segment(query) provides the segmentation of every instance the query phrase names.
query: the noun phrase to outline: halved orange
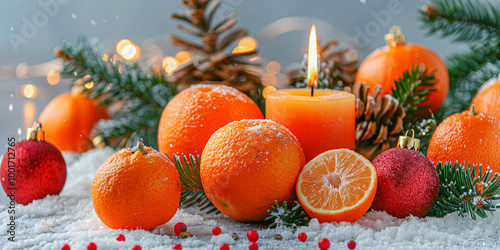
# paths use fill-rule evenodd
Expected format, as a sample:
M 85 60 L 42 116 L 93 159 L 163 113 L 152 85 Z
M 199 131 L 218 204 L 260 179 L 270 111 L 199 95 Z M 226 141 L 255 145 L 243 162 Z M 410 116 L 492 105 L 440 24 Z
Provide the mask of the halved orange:
M 347 149 L 338 149 L 325 152 L 319 155 L 305 165 L 300 174 L 296 186 L 297 196 L 302 206 L 308 215 L 313 218 L 317 218 L 321 222 L 338 222 L 342 221 L 355 222 L 360 218 L 368 211 L 375 196 L 377 184 L 377 175 L 375 167 L 366 158 L 355 152 Z

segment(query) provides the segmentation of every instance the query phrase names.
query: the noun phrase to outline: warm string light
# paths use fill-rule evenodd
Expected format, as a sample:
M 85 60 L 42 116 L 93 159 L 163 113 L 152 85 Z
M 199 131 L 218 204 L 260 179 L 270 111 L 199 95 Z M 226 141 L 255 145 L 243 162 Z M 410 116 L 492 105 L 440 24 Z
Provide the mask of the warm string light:
M 318 58 L 317 45 L 316 30 L 314 24 L 311 29 L 310 35 L 309 37 L 308 56 L 307 77 L 307 86 L 312 88 L 311 89 L 311 96 L 314 96 L 314 90 L 316 83 L 317 85 L 318 65 Z
M 94 82 L 92 81 L 85 83 L 85 85 L 84 85 L 86 89 L 90 89 L 94 87 Z M 83 81 L 85 81 L 90 78 L 92 77 L 89 75 L 87 75 L 83 77 Z

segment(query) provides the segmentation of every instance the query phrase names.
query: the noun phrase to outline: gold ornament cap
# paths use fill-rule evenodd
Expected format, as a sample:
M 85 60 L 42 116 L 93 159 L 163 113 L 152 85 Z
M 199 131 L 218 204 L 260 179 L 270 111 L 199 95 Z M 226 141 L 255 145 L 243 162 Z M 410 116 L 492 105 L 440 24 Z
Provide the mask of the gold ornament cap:
M 400 136 L 397 145 L 397 147 L 406 148 L 419 151 L 420 149 L 420 140 L 416 138 L 414 138 L 414 134 L 415 134 L 413 129 L 410 130 L 413 132 L 412 137 L 408 137 L 408 131 L 406 131 L 405 136 Z
M 30 128 L 29 127 L 27 131 L 26 140 L 32 140 L 41 141 L 45 141 L 45 131 L 42 130 L 42 124 L 40 123 L 41 122 L 35 121 L 33 125 L 34 126 Z
M 404 35 L 402 32 L 401 28 L 398 26 L 393 26 L 389 31 L 389 33 L 384 36 L 385 39 L 388 46 L 392 48 L 395 48 L 397 45 L 406 43 L 406 40 Z

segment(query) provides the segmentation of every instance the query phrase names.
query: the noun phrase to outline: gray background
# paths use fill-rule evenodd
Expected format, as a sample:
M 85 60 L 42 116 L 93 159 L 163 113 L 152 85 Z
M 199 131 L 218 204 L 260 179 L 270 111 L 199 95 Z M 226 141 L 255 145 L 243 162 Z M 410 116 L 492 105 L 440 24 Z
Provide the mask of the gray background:
M 83 34 L 93 37 L 98 37 L 105 47 L 111 48 L 120 40 L 126 38 L 140 46 L 146 42 L 153 42 L 160 45 L 166 55 L 174 55 L 178 50 L 168 43 L 168 33 L 178 33 L 175 21 L 170 18 L 171 14 L 182 7 L 179 1 L 171 0 L 138 1 L 128 0 L 109 0 L 105 1 L 93 0 L 82 1 L 74 0 L 44 0 L 40 1 L 2 1 L 0 11 L 0 64 L 2 72 L 0 78 L 0 144 L 5 144 L 10 136 L 18 137 L 19 127 L 24 137 L 26 126 L 30 125 L 50 99 L 60 93 L 68 91 L 69 81 L 62 81 L 56 86 L 49 85 L 45 77 L 18 79 L 12 76 L 12 71 L 21 63 L 33 65 L 53 60 L 54 48 L 64 39 L 74 42 L 78 35 Z M 319 38 L 325 41 L 331 38 L 338 38 L 347 46 L 357 47 L 361 59 L 375 49 L 384 45 L 384 35 L 392 25 L 398 25 L 402 27 L 408 41 L 428 46 L 444 57 L 455 51 L 461 50 L 459 46 L 438 38 L 426 38 L 417 19 L 417 12 L 425 2 L 417 0 L 400 0 L 384 1 L 366 0 L 366 4 L 356 0 L 297 0 L 293 1 L 279 0 L 266 1 L 262 0 L 245 1 L 241 0 L 227 0 L 222 3 L 223 12 L 218 18 L 232 11 L 238 11 L 238 26 L 247 28 L 258 41 L 260 54 L 264 61 L 278 61 L 282 66 L 282 73 L 288 64 L 301 61 L 302 57 L 300 52 L 306 47 L 310 25 L 316 23 Z M 280 20 L 286 23 L 287 17 L 296 17 L 297 23 L 290 25 L 292 30 L 276 36 L 266 36 L 262 31 L 272 23 Z M 32 22 L 33 18 L 39 18 L 37 31 L 18 46 L 17 52 L 8 37 L 23 36 L 22 30 L 26 19 Z M 22 95 L 21 87 L 28 83 L 36 85 L 39 91 L 37 98 L 29 100 Z M 358 29 L 368 35 L 368 45 L 361 45 L 355 42 Z M 47 12 L 40 3 L 57 3 L 57 8 L 51 5 L 52 14 Z M 26 105 L 35 106 L 34 115 L 25 116 Z M 40 12 L 44 12 L 50 14 L 46 20 L 40 19 Z M 381 22 L 375 13 L 385 13 Z M 10 103 L 14 109 L 9 110 Z M 372 32 L 366 33 L 367 28 Z M 281 28 L 277 32 L 285 30 Z

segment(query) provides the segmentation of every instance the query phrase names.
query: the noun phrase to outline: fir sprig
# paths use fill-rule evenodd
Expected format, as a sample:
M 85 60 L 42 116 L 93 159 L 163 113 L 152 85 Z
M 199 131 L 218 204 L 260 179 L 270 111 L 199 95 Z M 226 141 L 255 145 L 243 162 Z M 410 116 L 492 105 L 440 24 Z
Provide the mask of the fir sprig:
M 55 55 L 64 60 L 64 67 L 61 74 L 66 77 L 72 78 L 74 86 L 82 86 L 83 92 L 88 93 L 90 98 L 95 98 L 103 105 L 110 105 L 114 103 L 120 103 L 118 111 L 113 115 L 113 119 L 99 122 L 96 127 L 98 134 L 107 139 L 112 139 L 118 143 L 117 147 L 123 147 L 140 138 L 148 145 L 156 147 L 156 133 L 163 108 L 177 92 L 174 86 L 166 81 L 163 73 L 156 73 L 147 68 L 148 61 L 134 62 L 127 62 L 116 59 L 116 55 L 110 54 L 103 56 L 105 52 L 95 38 L 89 40 L 84 37 L 79 37 L 74 45 L 64 40 Z M 85 84 L 93 82 L 91 89 L 83 88 Z
M 482 166 L 473 165 L 471 168 L 470 162 L 466 167 L 462 164 L 447 162 L 443 165 L 440 161 L 436 167 L 440 183 L 439 195 L 436 203 L 427 216 L 442 217 L 447 214 L 455 212 L 462 216 L 469 214 L 471 218 L 475 220 L 477 215 L 482 218 L 487 218 L 486 211 L 495 211 L 495 209 L 500 207 L 495 201 L 500 199 L 498 195 L 500 191 L 500 180 L 498 173 L 492 175 L 492 171 L 489 167 L 483 172 Z
M 181 201 L 180 208 L 188 208 L 196 204 L 200 211 L 204 211 L 208 209 L 207 214 L 215 213 L 217 214 L 221 212 L 210 202 L 203 190 L 200 174 L 199 170 L 200 156 L 194 157 L 193 155 L 189 155 L 189 159 L 184 155 L 180 157 L 174 154 L 174 164 L 178 171 L 181 183 L 181 187 L 184 189 L 181 193 Z
M 284 201 L 281 207 L 275 199 L 275 206 L 271 205 L 271 209 L 266 211 L 271 215 L 264 220 L 270 222 L 269 227 L 283 226 L 288 227 L 294 228 L 298 226 L 305 226 L 309 223 L 310 218 L 306 213 L 298 201 L 294 201 L 293 206 L 288 206 L 286 201 Z
M 399 102 L 401 106 L 405 109 L 406 115 L 404 121 L 404 129 L 410 129 L 411 125 L 419 120 L 419 118 L 423 115 L 423 111 L 429 109 L 429 105 L 419 106 L 417 105 L 428 100 L 429 100 L 429 93 L 438 89 L 432 88 L 437 82 L 435 76 L 435 72 L 429 72 L 426 67 L 418 63 L 416 65 L 412 65 L 411 68 L 403 72 L 403 76 L 395 81 L 395 86 L 392 90 L 392 94 Z

